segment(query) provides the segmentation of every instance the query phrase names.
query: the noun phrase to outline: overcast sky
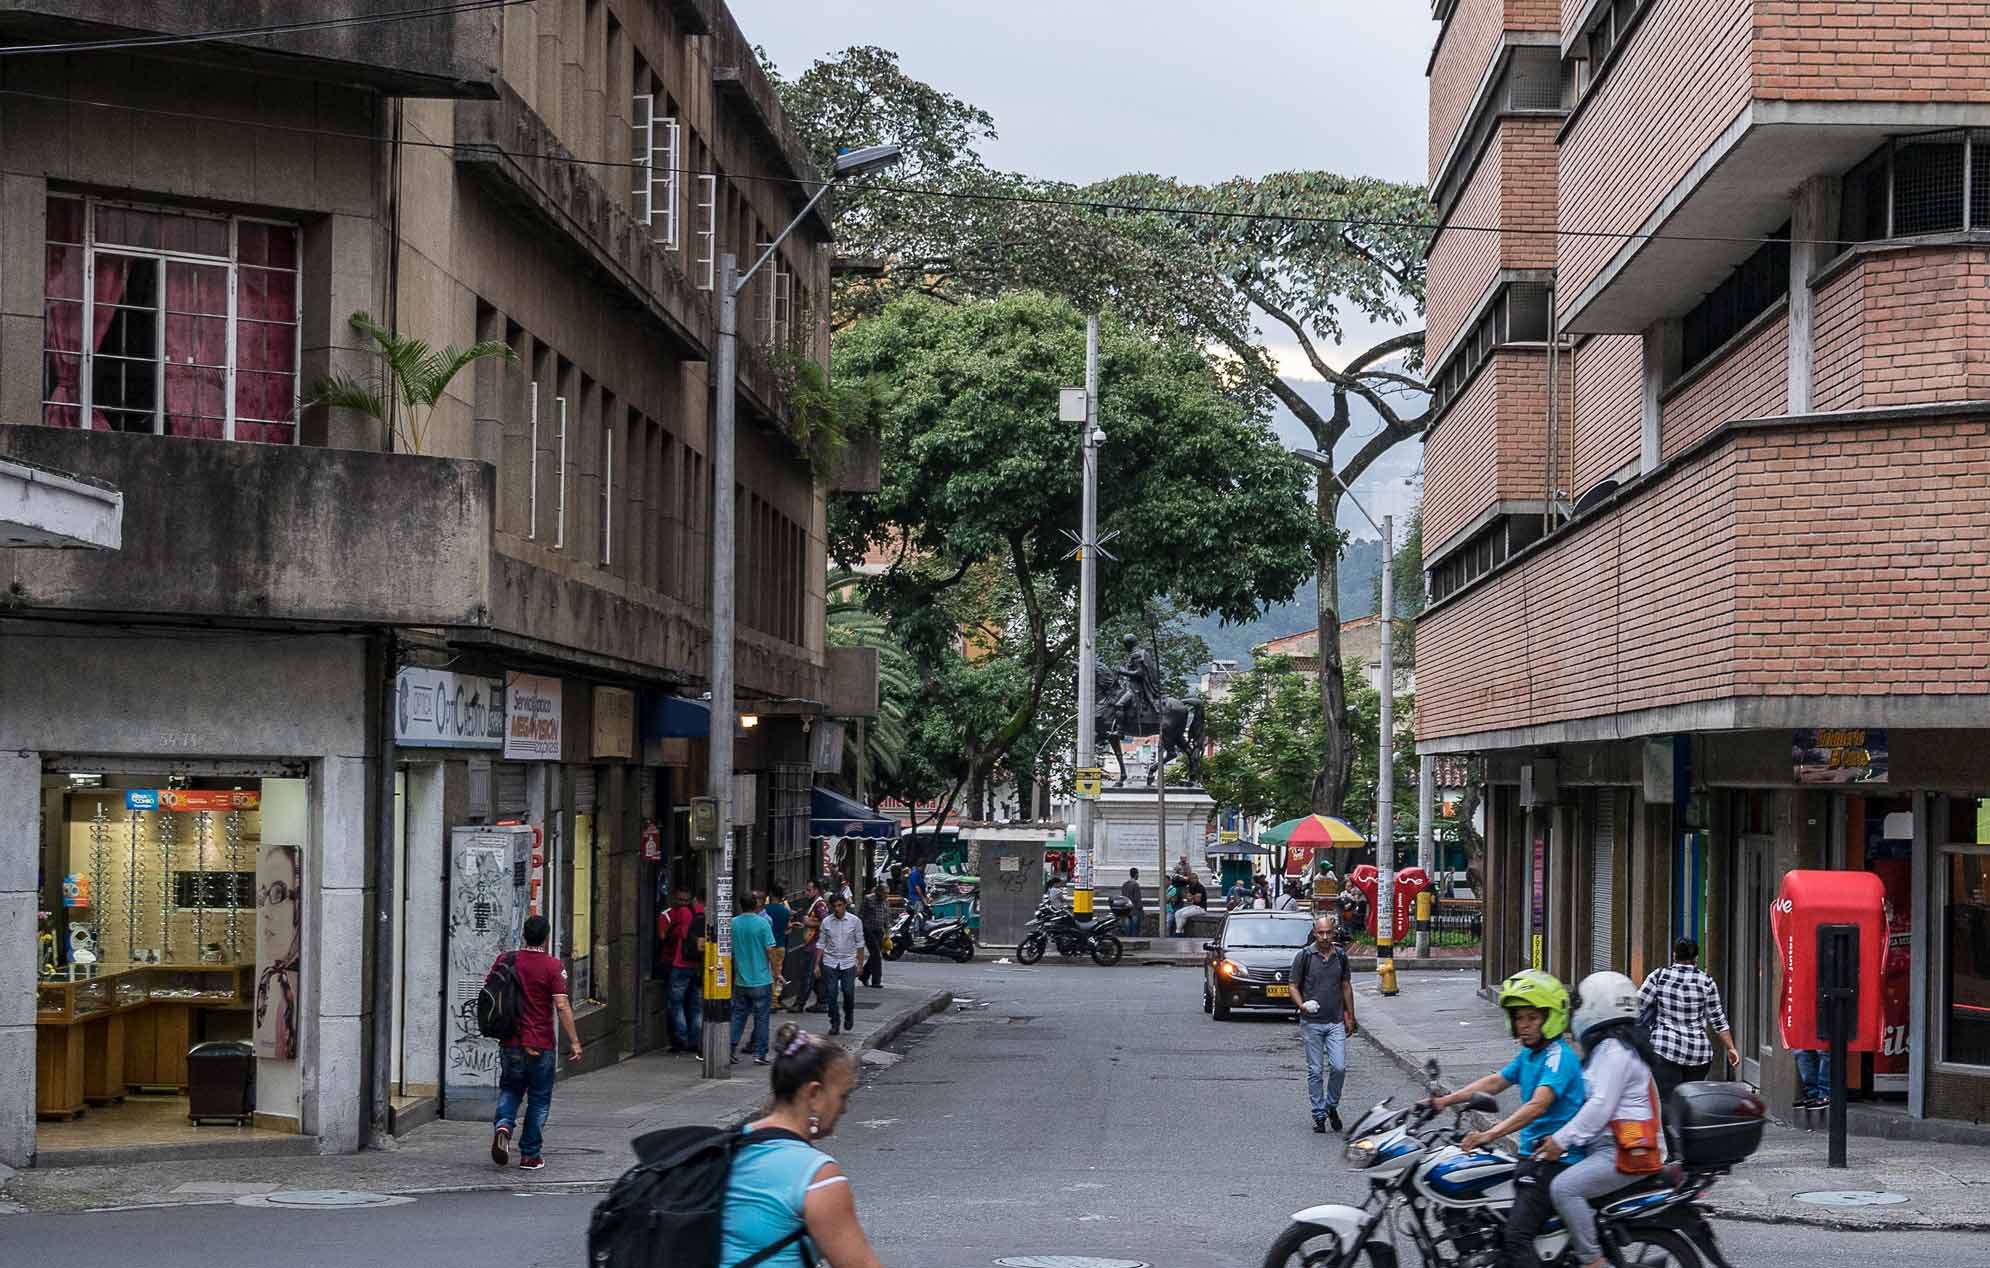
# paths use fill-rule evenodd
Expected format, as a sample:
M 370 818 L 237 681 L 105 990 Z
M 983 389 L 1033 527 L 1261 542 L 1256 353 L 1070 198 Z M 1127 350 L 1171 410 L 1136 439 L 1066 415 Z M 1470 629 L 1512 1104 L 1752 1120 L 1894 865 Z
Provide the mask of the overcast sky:
M 873 44 L 896 50 L 906 71 L 993 114 L 999 138 L 983 150 L 990 165 L 1049 178 L 1086 182 L 1131 172 L 1152 172 L 1200 183 L 1307 168 L 1420 182 L 1425 169 L 1426 107 L 1424 71 L 1435 29 L 1421 0 L 863 0 L 728 0 L 742 28 L 788 75 L 852 44 Z M 1405 479 L 1420 467 L 1419 445 L 1399 448 L 1356 489 L 1375 514 L 1406 515 L 1414 494 Z M 1387 332 L 1349 326 L 1348 347 L 1358 351 Z M 1290 415 L 1280 417 L 1281 432 L 1294 447 L 1311 442 Z M 1342 527 L 1363 538 L 1375 535 L 1356 512 L 1343 508 Z M 1308 376 L 1288 342 L 1280 358 L 1303 387 Z

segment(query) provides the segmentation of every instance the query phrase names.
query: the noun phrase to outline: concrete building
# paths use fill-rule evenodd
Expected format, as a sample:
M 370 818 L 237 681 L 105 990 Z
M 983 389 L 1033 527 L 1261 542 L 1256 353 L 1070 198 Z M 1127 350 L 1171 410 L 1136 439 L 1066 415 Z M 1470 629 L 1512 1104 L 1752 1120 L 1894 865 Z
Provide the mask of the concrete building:
M 207 1147 L 219 1135 L 310 1151 L 353 1150 L 391 1100 L 391 1130 L 438 1112 L 478 1114 L 491 1056 L 460 1007 L 483 973 L 473 949 L 541 909 L 570 970 L 589 1068 L 662 1042 L 653 915 L 670 882 L 701 883 L 703 860 L 686 850 L 688 804 L 704 783 L 711 543 L 708 426 L 719 255 L 754 259 L 821 181 L 721 0 L 567 0 L 382 21 L 407 6 L 363 0 L 316 7 L 347 26 L 129 48 L 120 38 L 229 31 L 266 19 L 263 9 L 223 1 L 144 7 L 104 0 L 0 0 L 0 43 L 112 44 L 6 57 L 0 93 L 0 468 L 68 472 L 124 495 L 120 552 L 0 550 L 0 934 L 18 952 L 42 936 L 47 966 L 0 956 L 0 1065 L 38 1073 L 0 1089 L 0 1164 L 60 1161 L 77 1114 L 130 1142 Z M 823 649 L 824 493 L 836 484 L 790 436 L 786 386 L 799 359 L 826 364 L 829 224 L 821 213 L 802 224 L 743 296 L 737 534 L 740 717 L 718 723 L 736 750 L 739 885 L 808 872 L 812 718 L 865 693 Z M 347 319 L 360 313 L 437 348 L 497 340 L 514 354 L 466 368 L 428 417 L 376 418 L 311 403 L 324 375 L 376 373 L 368 341 Z M 186 1127 L 187 1044 L 204 1039 L 252 1039 L 259 1055 L 253 1128 Z M 477 890 L 452 843 L 490 855 L 521 841 L 514 887 Z M 393 954 L 368 946 L 388 886 Z
M 1426 441 L 1425 557 L 1432 603 L 1419 622 L 1418 736 L 1423 752 L 1484 754 L 1488 775 L 1488 982 L 1532 961 L 1571 978 L 1607 965 L 1642 976 L 1690 936 L 1726 992 L 1746 1077 L 1788 1105 L 1795 1077 L 1775 1019 L 1779 981 L 1767 914 L 1791 868 L 1868 868 L 1884 880 L 1891 917 L 1885 1048 L 1850 1071 L 1863 1116 L 1902 1132 L 1990 1114 L 1990 829 L 1990 726 L 1986 726 L 1986 520 L 1978 490 L 1990 468 L 1990 370 L 1973 295 L 1990 259 L 1990 86 L 1990 30 L 1977 14 L 1939 14 L 1904 0 L 1847 6 L 1804 0 L 1436 0 L 1428 178 L 1441 228 L 1431 243 L 1427 351 L 1439 412 Z
M 1343 621 L 1340 626 L 1341 649 L 1344 672 L 1359 672 L 1372 690 L 1381 690 L 1381 636 L 1383 627 L 1378 614 Z M 1289 658 L 1295 671 L 1309 675 L 1319 672 L 1319 642 L 1317 628 L 1270 640 L 1254 649 L 1254 655 L 1272 654 Z M 1391 669 L 1397 695 L 1415 692 L 1415 650 L 1412 640 L 1402 636 L 1408 631 L 1408 623 L 1398 621 L 1395 626 L 1398 636 L 1392 649 Z

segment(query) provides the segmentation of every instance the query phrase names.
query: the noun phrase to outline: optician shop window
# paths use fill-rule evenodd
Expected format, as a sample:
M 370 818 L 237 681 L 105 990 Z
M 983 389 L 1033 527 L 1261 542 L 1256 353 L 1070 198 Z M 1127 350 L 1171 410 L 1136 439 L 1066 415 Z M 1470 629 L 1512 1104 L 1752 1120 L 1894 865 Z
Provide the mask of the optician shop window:
M 1952 1064 L 1990 1068 L 1990 798 L 1949 798 L 1950 820 L 1947 842 L 1938 850 L 1937 877 L 1941 955 L 1938 985 L 1940 1060 Z
M 50 426 L 289 444 L 296 439 L 298 352 L 298 227 L 266 220 L 56 195 L 47 200 L 43 422 Z

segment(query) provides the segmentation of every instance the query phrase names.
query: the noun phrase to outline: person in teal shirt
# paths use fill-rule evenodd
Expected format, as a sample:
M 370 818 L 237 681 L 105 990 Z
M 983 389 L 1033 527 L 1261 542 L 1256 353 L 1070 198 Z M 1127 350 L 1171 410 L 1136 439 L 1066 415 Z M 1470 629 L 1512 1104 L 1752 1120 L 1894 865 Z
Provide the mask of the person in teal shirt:
M 1555 1175 L 1580 1155 L 1550 1161 L 1535 1156 L 1539 1143 L 1573 1118 L 1586 1098 L 1580 1057 L 1568 1042 L 1569 996 L 1565 986 L 1550 973 L 1529 968 L 1507 979 L 1500 988 L 1499 1003 L 1508 1013 L 1511 1033 L 1522 1043 L 1521 1050 L 1506 1066 L 1428 1104 L 1440 1108 L 1467 1102 L 1475 1093 L 1497 1094 L 1512 1086 L 1519 1089 L 1522 1104 L 1498 1124 L 1465 1136 L 1460 1145 L 1468 1151 L 1515 1133 L 1521 1162 L 1515 1177 L 1515 1200 L 1508 1214 L 1501 1259 L 1506 1268 L 1539 1268 L 1534 1242 L 1552 1207 L 1548 1191 Z
M 757 893 L 748 892 L 742 903 L 742 911 L 730 922 L 734 1005 L 732 1013 L 729 1051 L 732 1063 L 737 1064 L 742 1033 L 749 1013 L 753 1019 L 752 1047 L 756 1064 L 769 1065 L 768 1044 L 773 987 L 773 977 L 770 953 L 775 943 L 771 922 L 761 911 L 761 899 Z

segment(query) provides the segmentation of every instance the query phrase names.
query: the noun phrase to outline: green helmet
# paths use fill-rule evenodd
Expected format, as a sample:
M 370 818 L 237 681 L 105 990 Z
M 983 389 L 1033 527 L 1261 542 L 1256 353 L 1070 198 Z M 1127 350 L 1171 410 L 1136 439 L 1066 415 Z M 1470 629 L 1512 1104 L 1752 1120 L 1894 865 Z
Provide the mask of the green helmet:
M 1529 968 L 1515 974 L 1504 981 L 1499 989 L 1498 1004 L 1509 1012 L 1509 1032 L 1513 1033 L 1511 1010 L 1520 1007 L 1539 1008 L 1547 1014 L 1541 1033 L 1544 1039 L 1552 1039 L 1566 1032 L 1569 1014 L 1569 995 L 1563 984 L 1553 975 L 1541 970 Z

